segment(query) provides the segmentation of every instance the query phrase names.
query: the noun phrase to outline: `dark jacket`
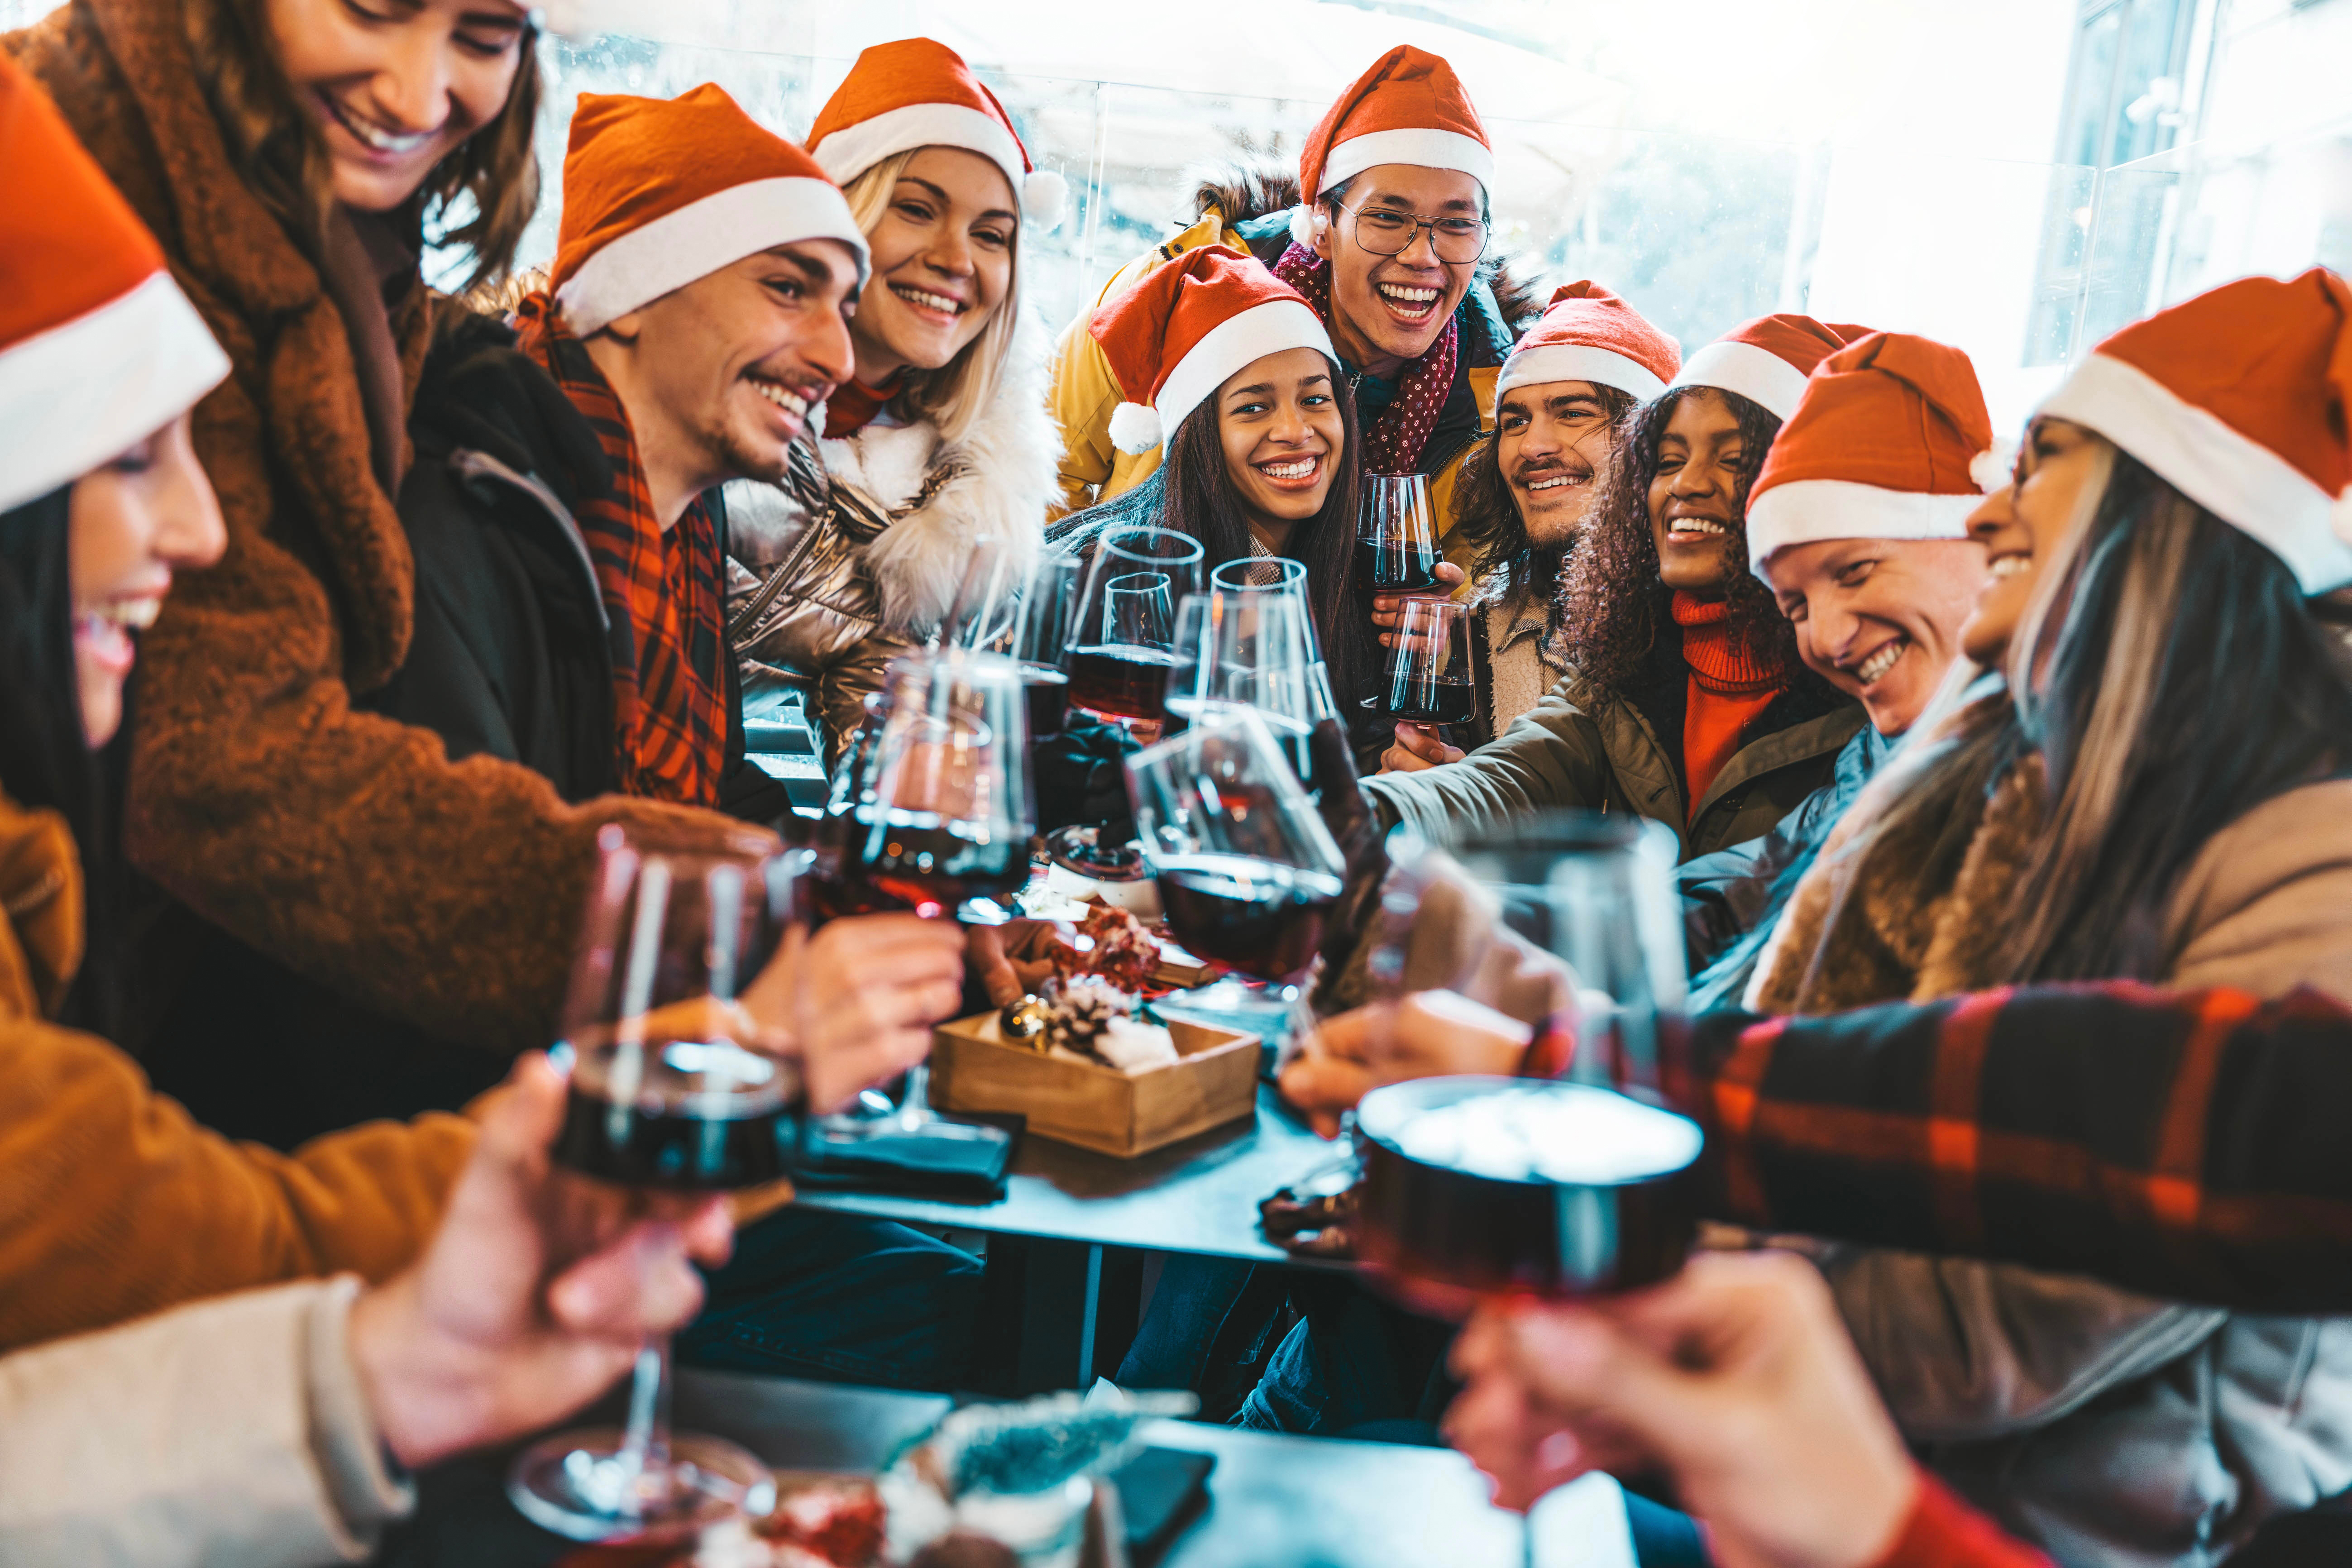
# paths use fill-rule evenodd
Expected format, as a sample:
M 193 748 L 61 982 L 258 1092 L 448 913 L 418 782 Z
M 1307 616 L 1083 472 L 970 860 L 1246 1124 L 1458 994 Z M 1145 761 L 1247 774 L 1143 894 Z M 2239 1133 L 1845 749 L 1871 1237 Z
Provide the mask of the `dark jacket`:
M 1775 920 L 1833 829 L 1895 745 L 1865 722 L 1838 753 L 1831 779 L 1763 836 L 1685 861 L 1675 872 L 1682 904 L 1689 968 L 1694 975 L 1691 1005 L 1696 1010 L 1738 1005 Z

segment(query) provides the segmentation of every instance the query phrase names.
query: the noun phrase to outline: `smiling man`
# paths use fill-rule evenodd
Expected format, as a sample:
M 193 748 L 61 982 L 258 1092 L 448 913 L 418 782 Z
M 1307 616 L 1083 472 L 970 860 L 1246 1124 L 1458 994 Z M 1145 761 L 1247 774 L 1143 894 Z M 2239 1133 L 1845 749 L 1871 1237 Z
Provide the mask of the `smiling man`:
M 1053 409 L 1065 440 L 1061 473 L 1065 506 L 1076 510 L 1133 489 L 1158 468 L 1160 448 L 1119 449 L 1111 437 L 1110 416 L 1125 396 L 1087 330 L 1097 310 L 1174 256 L 1214 243 L 1247 249 L 1307 298 L 1326 325 L 1356 402 L 1367 472 L 1432 474 L 1443 528 L 1451 517 L 1445 500 L 1481 421 L 1473 379 L 1492 375 L 1514 341 L 1488 253 L 1493 155 L 1475 108 L 1446 60 L 1414 47 L 1402 46 L 1384 54 L 1328 110 L 1301 150 L 1297 205 L 1264 215 L 1211 210 L 1164 246 L 1118 272 L 1064 334 L 1055 352 Z

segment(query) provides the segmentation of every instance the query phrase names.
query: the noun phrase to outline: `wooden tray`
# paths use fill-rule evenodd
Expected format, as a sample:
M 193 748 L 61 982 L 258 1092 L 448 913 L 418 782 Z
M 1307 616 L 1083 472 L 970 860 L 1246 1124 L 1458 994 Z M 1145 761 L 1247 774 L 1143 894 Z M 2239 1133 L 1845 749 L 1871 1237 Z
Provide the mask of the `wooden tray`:
M 1094 1063 L 1045 1054 L 1003 1039 L 998 1015 L 993 1011 L 941 1024 L 935 1029 L 930 1083 L 931 1100 L 940 1109 L 966 1112 L 1016 1112 L 1025 1116 L 1027 1133 L 1121 1157 L 1133 1157 L 1253 1113 L 1260 1054 L 1258 1035 L 1175 1020 L 1167 1021 L 1181 1060 L 1133 1075 Z

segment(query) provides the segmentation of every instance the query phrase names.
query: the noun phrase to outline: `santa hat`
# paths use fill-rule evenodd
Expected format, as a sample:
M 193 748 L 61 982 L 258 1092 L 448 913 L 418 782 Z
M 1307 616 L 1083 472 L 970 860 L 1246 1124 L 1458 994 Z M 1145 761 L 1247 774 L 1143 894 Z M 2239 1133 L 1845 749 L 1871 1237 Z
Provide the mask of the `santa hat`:
M 1034 170 L 1004 109 L 957 53 L 933 39 L 918 37 L 863 49 L 843 81 L 820 110 L 805 144 L 827 174 L 843 186 L 886 158 L 923 146 L 951 146 L 978 153 L 998 165 L 1017 195 L 1024 216 L 1048 229 L 1058 222 L 1066 195 L 1066 183 L 1058 172 Z
M 184 412 L 227 375 L 231 363 L 168 272 L 160 247 L 29 76 L 0 53 L 0 168 L 7 169 L 8 199 L 0 203 L 0 511 L 62 488 L 142 441 Z
M 1732 392 L 1753 401 L 1784 422 L 1791 416 L 1806 389 L 1806 380 L 1822 362 L 1843 347 L 1870 335 L 1874 329 L 1851 324 L 1823 323 L 1802 314 L 1778 313 L 1748 321 L 1692 354 L 1671 384 L 1674 387 L 1704 386 Z
M 1385 53 L 1331 105 L 1305 142 L 1299 165 L 1302 203 L 1292 215 L 1292 235 L 1302 246 L 1311 244 L 1311 217 L 1315 202 L 1324 192 L 1378 164 L 1397 163 L 1458 171 L 1473 176 L 1484 189 L 1492 185 L 1493 154 L 1484 128 L 1457 77 L 1444 58 L 1409 46 L 1400 46 Z
M 2334 272 L 2316 268 L 2290 281 L 2254 277 L 2226 284 L 2115 332 L 2070 374 L 2037 412 L 2089 426 L 2121 447 L 2196 503 L 2260 541 L 2285 561 L 2306 594 L 2318 595 L 2352 583 L 2352 445 L 2347 445 L 2347 420 L 2352 420 L 2352 288 Z
M 1958 349 L 1908 334 L 1873 333 L 1830 356 L 1816 369 L 1771 447 L 1746 501 L 1746 526 L 1752 569 L 1790 545 L 1833 539 L 1955 540 L 1967 537 L 1967 520 L 1987 492 L 2006 480 L 2006 468 L 1994 454 L 1990 421 L 1971 361 Z
M 1517 385 L 1581 380 L 1615 388 L 1643 402 L 1659 395 L 1682 364 L 1678 342 L 1656 329 L 1624 301 L 1596 283 L 1584 279 L 1559 287 L 1538 323 L 1517 341 L 1500 369 L 1496 388 L 1496 400 Z
M 623 95 L 581 95 L 572 119 L 563 175 L 563 205 L 551 284 L 567 326 L 585 336 L 613 320 L 745 258 L 782 244 L 818 238 L 840 240 L 853 248 L 862 283 L 868 266 L 867 247 L 839 189 L 807 153 L 757 123 L 717 85 L 703 84 L 670 100 Z
M 1109 433 L 1118 449 L 1138 454 L 1158 446 L 1227 379 L 1265 355 L 1305 346 L 1336 360 L 1325 326 L 1303 296 L 1251 257 L 1220 244 L 1181 253 L 1161 265 L 1095 314 L 1090 329 L 1129 398 L 1113 411 Z

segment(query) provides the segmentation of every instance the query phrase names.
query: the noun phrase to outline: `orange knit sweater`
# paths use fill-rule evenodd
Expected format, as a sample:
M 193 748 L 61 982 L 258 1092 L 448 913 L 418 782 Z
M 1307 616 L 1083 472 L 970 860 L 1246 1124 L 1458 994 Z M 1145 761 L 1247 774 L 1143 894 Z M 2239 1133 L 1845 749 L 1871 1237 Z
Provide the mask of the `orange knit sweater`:
M 1684 591 L 1673 595 L 1672 616 L 1682 630 L 1684 658 L 1689 670 L 1683 742 L 1687 786 L 1686 818 L 1694 821 L 1708 787 L 1739 748 L 1746 727 L 1765 710 L 1784 688 L 1785 668 L 1759 661 L 1731 636 L 1726 622 L 1727 601 L 1702 601 Z

